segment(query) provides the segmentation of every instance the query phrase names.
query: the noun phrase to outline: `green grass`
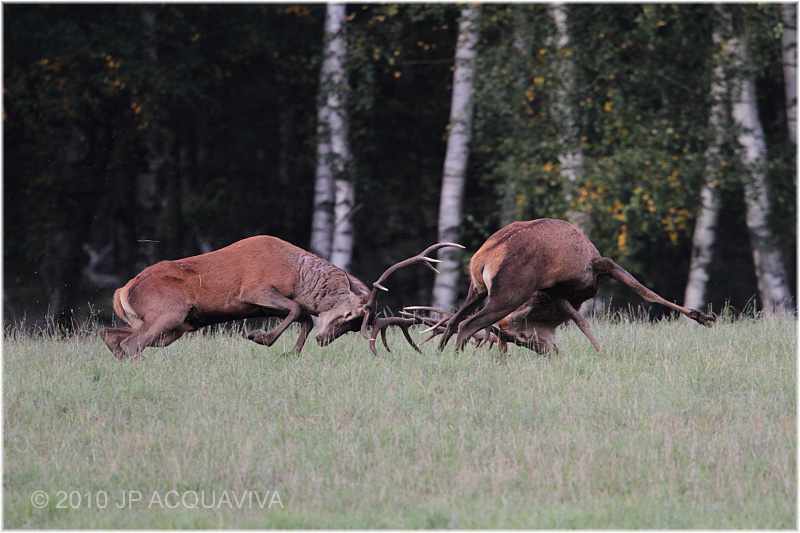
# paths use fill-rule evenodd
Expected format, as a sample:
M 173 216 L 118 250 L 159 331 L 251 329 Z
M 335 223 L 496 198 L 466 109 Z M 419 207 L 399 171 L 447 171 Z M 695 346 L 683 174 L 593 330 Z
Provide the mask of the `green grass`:
M 228 332 L 188 336 L 164 349 L 147 349 L 145 361 L 117 362 L 96 335 L 73 339 L 7 333 L 4 340 L 4 528 L 589 528 L 793 529 L 797 527 L 796 324 L 793 318 L 722 320 L 711 330 L 681 322 L 601 321 L 592 328 L 610 356 L 601 358 L 574 325 L 558 331 L 560 353 L 546 358 L 514 347 L 505 362 L 498 361 L 496 351 L 438 352 L 428 343 L 418 355 L 396 334 L 390 340 L 395 354 L 371 355 L 362 337 L 351 334 L 322 349 L 310 341 L 301 355 L 284 355 L 297 333 L 290 331 L 282 346 L 264 348 Z M 277 494 L 281 505 L 235 504 L 246 493 Z M 215 509 L 190 509 L 177 498 L 202 498 Z M 34 491 L 45 491 L 51 500 L 42 510 L 31 505 Z M 122 491 L 142 495 L 133 506 L 121 500 Z

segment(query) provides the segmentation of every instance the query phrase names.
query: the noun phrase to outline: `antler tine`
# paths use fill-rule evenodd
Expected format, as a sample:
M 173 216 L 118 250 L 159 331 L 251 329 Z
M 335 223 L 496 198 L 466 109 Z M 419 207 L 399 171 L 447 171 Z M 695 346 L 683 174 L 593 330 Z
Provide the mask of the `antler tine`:
M 408 328 L 418 323 L 417 318 L 386 317 L 381 318 L 376 318 L 372 326 L 373 332 L 373 336 L 369 339 L 370 343 L 370 348 L 376 356 L 375 342 L 380 331 L 381 339 L 387 351 L 391 353 L 391 351 L 386 340 L 386 328 L 389 326 L 399 326 L 409 344 L 417 351 L 421 353 L 421 351 L 411 337 Z
M 483 334 L 481 336 L 481 332 L 477 332 L 472 337 L 477 341 L 476 345 L 476 349 L 488 342 L 487 350 L 491 348 L 495 341 L 494 330 L 494 326 L 489 326 L 483 330 Z
M 422 334 L 433 330 L 433 333 L 419 344 L 424 344 L 439 335 L 443 333 L 443 325 L 454 313 L 448 312 L 439 308 L 428 306 L 405 306 L 401 314 L 405 316 L 412 317 L 422 324 L 429 326 L 428 328 L 422 331 Z M 494 343 L 499 341 L 501 332 L 496 326 L 490 326 L 481 331 L 475 333 L 472 337 L 476 342 L 476 349 L 488 343 L 487 349 L 491 349 Z M 434 312 L 441 315 L 442 319 L 436 321 L 430 317 L 420 316 L 408 312 L 405 310 L 414 310 Z
M 443 317 L 446 316 L 451 317 L 454 313 L 443 310 L 444 309 L 428 306 L 406 306 L 402 309 L 407 310 L 416 310 L 434 312 L 439 314 Z
M 444 242 L 446 243 L 437 243 L 428 247 L 421 253 L 395 264 L 390 267 L 379 277 L 377 281 L 373 283 L 373 287 L 385 289 L 382 285 L 385 280 L 393 273 L 398 270 L 407 266 L 421 262 L 434 271 L 434 272 L 439 273 L 431 264 L 441 262 L 440 260 L 428 257 L 426 256 L 430 253 L 445 247 L 454 247 L 464 249 L 464 246 L 454 243 Z
M 429 327 L 421 332 L 424 333 L 434 330 L 441 326 L 448 321 L 453 314 L 442 309 L 428 306 L 408 306 L 403 309 L 420 310 L 435 312 L 441 315 L 441 319 L 435 323 L 432 319 L 424 320 L 423 323 Z M 433 337 L 429 337 L 425 342 L 426 342 Z
M 427 317 L 413 314 L 405 311 L 401 311 L 400 314 L 404 317 L 408 317 L 409 319 L 413 319 L 415 324 L 431 326 L 437 323 L 434 318 Z
M 427 338 L 419 344 L 424 344 L 428 342 L 444 332 L 443 323 L 447 321 L 452 314 L 439 308 L 424 306 L 407 306 L 401 313 L 402 315 L 412 317 L 419 323 L 430 327 L 422 331 L 422 333 L 433 331 Z M 442 319 L 438 321 L 432 318 L 413 314 L 406 311 L 406 309 L 417 310 L 424 310 L 438 313 L 442 315 Z
M 419 254 L 399 262 L 389 267 L 372 285 L 372 290 L 366 303 L 363 308 L 365 312 L 361 328 L 361 334 L 368 340 L 372 340 L 375 336 L 370 337 L 367 333 L 367 328 L 375 320 L 377 294 L 379 290 L 387 291 L 383 284 L 388 277 L 399 269 L 418 263 L 422 263 L 438 273 L 438 271 L 431 265 L 441 261 L 437 259 L 426 257 L 430 253 L 444 247 L 453 247 L 465 249 L 461 244 L 445 242 L 432 245 Z
M 444 332 L 444 328 L 442 327 L 440 323 L 429 317 L 423 317 L 416 315 L 410 315 L 410 313 L 404 312 L 400 312 L 403 314 L 412 316 L 416 319 L 418 323 L 429 326 L 429 327 L 422 332 L 426 332 L 433 331 L 427 338 L 423 340 L 420 344 L 425 344 Z

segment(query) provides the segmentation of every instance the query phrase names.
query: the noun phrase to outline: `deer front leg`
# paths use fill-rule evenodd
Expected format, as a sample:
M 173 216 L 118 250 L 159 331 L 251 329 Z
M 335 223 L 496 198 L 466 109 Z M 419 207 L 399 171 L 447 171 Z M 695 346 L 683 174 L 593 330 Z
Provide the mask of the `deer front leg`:
M 287 315 L 279 325 L 275 329 L 268 333 L 260 332 L 254 332 L 248 335 L 248 339 L 265 346 L 271 346 L 292 323 L 301 318 L 303 312 L 301 306 L 296 302 L 275 291 L 269 291 L 256 295 L 250 295 L 245 301 L 264 308 L 270 311 L 286 311 Z M 310 321 L 310 316 L 307 320 L 301 320 L 301 335 L 296 344 L 294 349 L 302 348 L 309 331 L 308 324 Z
M 303 313 L 298 320 L 300 324 L 301 331 L 294 348 L 294 352 L 299 353 L 302 349 L 304 345 L 309 334 L 313 328 L 314 324 L 312 319 L 310 315 Z
M 487 297 L 488 293 L 485 289 L 480 291 L 475 287 L 474 283 L 470 283 L 467 296 L 465 301 L 455 314 L 446 322 L 446 326 L 439 344 L 439 351 L 443 350 L 452 335 L 459 331 L 461 322 Z
M 499 299 L 492 299 L 491 296 L 489 301 L 485 307 L 460 324 L 457 337 L 456 346 L 457 351 L 462 350 L 469 340 L 479 331 L 489 328 L 494 324 L 503 318 L 508 315 L 509 309 L 514 309 L 522 302 L 512 301 L 508 303 Z
M 585 318 L 574 308 L 570 302 L 565 299 L 551 296 L 552 300 L 557 307 L 574 321 L 590 341 L 594 347 L 601 355 L 606 356 L 605 352 L 593 335 Z

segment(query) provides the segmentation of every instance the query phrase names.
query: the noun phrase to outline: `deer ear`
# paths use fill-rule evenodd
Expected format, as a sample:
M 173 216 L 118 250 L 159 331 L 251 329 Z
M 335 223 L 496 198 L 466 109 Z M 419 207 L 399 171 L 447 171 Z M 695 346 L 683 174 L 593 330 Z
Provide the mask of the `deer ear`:
M 363 291 L 359 288 L 357 284 L 353 283 L 353 281 L 347 272 L 345 272 L 346 277 L 348 282 L 350 292 L 357 294 L 358 294 Z

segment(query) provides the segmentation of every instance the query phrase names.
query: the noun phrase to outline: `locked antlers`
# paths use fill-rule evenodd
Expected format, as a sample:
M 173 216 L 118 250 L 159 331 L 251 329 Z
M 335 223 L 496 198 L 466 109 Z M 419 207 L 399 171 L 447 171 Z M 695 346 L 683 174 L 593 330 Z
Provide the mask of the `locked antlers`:
M 406 306 L 400 314 L 413 320 L 418 324 L 422 324 L 429 327 L 421 333 L 432 332 L 430 336 L 424 340 L 421 344 L 425 343 L 444 333 L 446 322 L 455 314 L 439 308 L 427 306 Z M 487 349 L 491 349 L 494 343 L 498 343 L 501 347 L 502 352 L 506 339 L 506 335 L 497 326 L 491 326 L 482 331 L 476 332 L 472 337 L 476 342 L 476 349 L 488 343 Z M 438 321 L 431 317 L 419 315 L 408 311 L 425 311 L 439 314 L 441 318 Z
M 385 336 L 385 329 L 390 326 L 397 326 L 401 328 L 406 339 L 415 350 L 419 351 L 418 347 L 411 338 L 408 329 L 412 325 L 421 323 L 413 318 L 391 317 L 377 317 L 377 296 L 380 291 L 388 291 L 388 289 L 383 285 L 388 277 L 398 270 L 421 262 L 438 274 L 440 272 L 432 265 L 442 261 L 427 256 L 428 254 L 445 247 L 454 247 L 464 249 L 462 245 L 455 243 L 437 243 L 427 248 L 419 254 L 399 262 L 388 268 L 372 285 L 372 290 L 367 301 L 363 307 L 364 315 L 360 331 L 363 337 L 370 341 L 370 349 L 376 354 L 375 343 L 379 331 L 385 347 L 390 351 Z M 372 336 L 368 335 L 367 330 L 370 326 L 372 330 Z

